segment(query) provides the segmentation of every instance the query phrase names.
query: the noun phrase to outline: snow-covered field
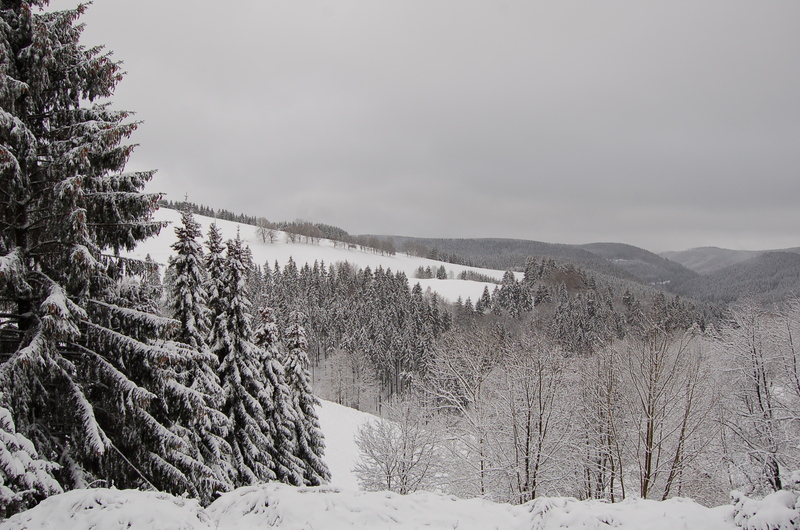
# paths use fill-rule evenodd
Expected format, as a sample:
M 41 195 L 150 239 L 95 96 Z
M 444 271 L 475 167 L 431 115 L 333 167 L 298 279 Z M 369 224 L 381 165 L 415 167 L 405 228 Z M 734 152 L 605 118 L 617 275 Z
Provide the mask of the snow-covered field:
M 497 284 L 453 279 L 444 280 L 432 279 L 418 279 L 413 276 L 419 267 L 436 269 L 441 265 L 456 278 L 465 270 L 471 270 L 501 280 L 503 275 L 502 271 L 463 266 L 410 256 L 400 252 L 393 256 L 382 255 L 371 252 L 348 248 L 344 245 L 334 246 L 331 241 L 322 239 L 319 244 L 287 243 L 285 234 L 281 231 L 275 243 L 264 242 L 258 237 L 254 226 L 222 220 L 215 220 L 225 239 L 235 238 L 238 229 L 242 239 L 251 249 L 255 263 L 261 264 L 268 263 L 273 266 L 277 262 L 283 267 L 291 257 L 300 268 L 303 264 L 323 261 L 328 265 L 345 261 L 363 268 L 368 267 L 375 269 L 379 266 L 397 272 L 403 272 L 408 276 L 411 287 L 418 282 L 424 290 L 430 289 L 449 301 L 455 302 L 459 296 L 464 300 L 469 297 L 473 302 L 480 298 L 486 285 L 492 292 Z M 142 243 L 128 255 L 142 259 L 148 254 L 159 264 L 166 264 L 173 252 L 170 246 L 177 240 L 173 228 L 180 223 L 180 212 L 162 207 L 155 214 L 156 220 L 172 222 L 159 235 Z M 213 219 L 205 216 L 194 215 L 196 221 L 201 224 L 204 238 Z

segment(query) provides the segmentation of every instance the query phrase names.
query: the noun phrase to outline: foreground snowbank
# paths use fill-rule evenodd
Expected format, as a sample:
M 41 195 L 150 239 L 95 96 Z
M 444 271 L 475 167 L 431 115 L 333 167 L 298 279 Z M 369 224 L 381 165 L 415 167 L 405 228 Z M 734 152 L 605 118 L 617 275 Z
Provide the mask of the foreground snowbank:
M 105 530 L 124 529 L 190 530 L 268 528 L 289 530 L 362 528 L 402 530 L 422 528 L 437 529 L 482 530 L 494 529 L 527 530 L 615 528 L 619 530 L 672 530 L 676 528 L 707 530 L 734 530 L 733 507 L 705 508 L 688 499 L 672 499 L 664 502 L 633 500 L 615 504 L 560 498 L 542 498 L 521 506 L 494 503 L 479 499 L 463 500 L 450 496 L 423 492 L 405 496 L 386 492 L 345 491 L 330 487 L 298 488 L 279 483 L 241 488 L 226 494 L 204 509 L 194 501 L 159 493 L 110 489 L 76 490 L 49 498 L 36 507 L 13 517 L 0 525 L 0 530 L 77 529 L 101 528 Z
M 731 495 L 733 506 L 733 514 L 734 520 L 738 526 L 746 530 L 795 530 L 800 528 L 800 495 L 795 491 L 779 491 L 771 494 L 760 500 L 751 499 L 735 490 Z
M 18 514 L 0 524 L 0 530 L 57 529 L 61 530 L 94 529 L 112 530 L 119 529 L 172 529 L 179 530 L 211 529 L 215 527 L 212 519 L 196 500 L 180 498 L 164 493 L 133 490 L 98 489 L 75 490 L 47 498 L 34 508 Z

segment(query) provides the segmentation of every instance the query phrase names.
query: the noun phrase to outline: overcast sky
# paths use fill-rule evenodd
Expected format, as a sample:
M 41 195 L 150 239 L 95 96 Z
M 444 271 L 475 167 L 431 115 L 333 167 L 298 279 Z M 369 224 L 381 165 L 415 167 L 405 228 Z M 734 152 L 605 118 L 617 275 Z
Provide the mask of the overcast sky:
M 800 2 L 793 0 L 642 1 L 298 0 L 96 0 L 83 17 L 85 45 L 106 44 L 128 71 L 113 100 L 116 108 L 133 110 L 144 123 L 133 138 L 139 145 L 128 169 L 158 169 L 151 190 L 215 207 L 282 220 L 303 219 L 337 225 L 353 234 L 370 233 L 440 237 L 510 237 L 562 243 L 625 242 L 658 252 L 710 245 L 739 249 L 800 247 Z M 75 1 L 55 0 L 52 8 L 73 6 Z

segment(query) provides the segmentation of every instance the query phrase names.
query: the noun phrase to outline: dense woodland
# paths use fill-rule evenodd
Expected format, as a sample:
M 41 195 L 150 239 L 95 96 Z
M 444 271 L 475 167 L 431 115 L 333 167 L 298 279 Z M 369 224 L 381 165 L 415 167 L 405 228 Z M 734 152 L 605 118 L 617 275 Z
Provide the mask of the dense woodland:
M 142 192 L 153 172 L 123 173 L 133 147 L 125 143 L 139 124 L 99 100 L 110 96 L 121 77 L 120 65 L 101 49 L 79 44 L 81 8 L 57 13 L 39 12 L 42 1 L 2 3 L 0 202 L 0 516 L 7 516 L 66 489 L 102 486 L 164 490 L 209 502 L 222 491 L 267 480 L 311 486 L 328 481 L 314 394 L 392 419 L 366 427 L 357 435 L 364 455 L 358 471 L 366 488 L 406 492 L 426 488 L 517 503 L 552 494 L 617 501 L 633 496 L 661 499 L 684 494 L 710 504 L 724 501 L 733 487 L 764 494 L 791 484 L 800 466 L 800 355 L 796 348 L 800 322 L 800 301 L 790 300 L 774 306 L 745 302 L 720 309 L 674 296 L 622 275 L 588 271 L 579 264 L 540 255 L 525 257 L 520 280 L 510 270 L 478 299 L 447 303 L 400 273 L 359 268 L 349 263 L 257 264 L 240 237 L 224 241 L 215 226 L 203 235 L 186 204 L 168 266 L 122 258 L 120 253 L 165 228 L 150 217 L 162 197 Z M 310 223 L 277 224 L 236 217 L 237 222 L 253 221 L 260 237 L 321 238 L 392 254 L 392 240 L 351 238 L 344 230 Z

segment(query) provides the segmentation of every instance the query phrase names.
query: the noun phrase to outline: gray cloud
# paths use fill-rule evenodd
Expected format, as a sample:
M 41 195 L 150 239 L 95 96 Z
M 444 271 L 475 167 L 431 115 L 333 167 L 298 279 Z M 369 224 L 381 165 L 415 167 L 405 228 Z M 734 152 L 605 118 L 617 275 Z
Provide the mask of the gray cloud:
M 742 0 L 652 2 L 522 2 L 436 1 L 370 2 L 366 0 L 236 1 L 225 4 L 179 0 L 97 0 L 85 15 L 87 44 L 107 43 L 129 72 L 114 98 L 116 107 L 134 109 L 145 122 L 134 139 L 141 144 L 131 162 L 131 169 L 159 168 L 153 189 L 214 206 L 288 220 L 299 217 L 338 225 L 350 231 L 457 237 L 517 237 L 556 242 L 621 241 L 658 251 L 710 244 L 739 248 L 798 246 L 800 150 L 800 4 L 793 2 L 754 3 Z M 69 0 L 56 0 L 54 7 L 69 6 Z

